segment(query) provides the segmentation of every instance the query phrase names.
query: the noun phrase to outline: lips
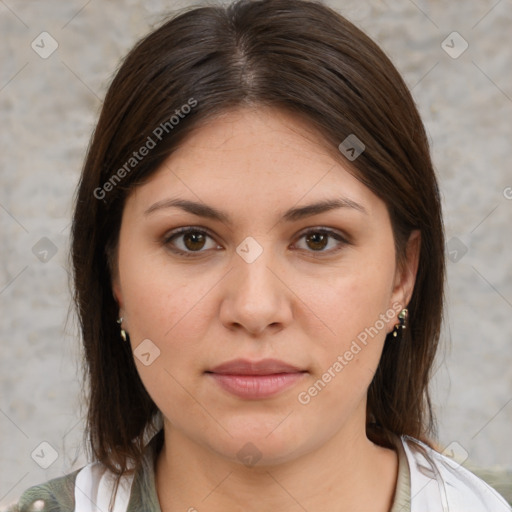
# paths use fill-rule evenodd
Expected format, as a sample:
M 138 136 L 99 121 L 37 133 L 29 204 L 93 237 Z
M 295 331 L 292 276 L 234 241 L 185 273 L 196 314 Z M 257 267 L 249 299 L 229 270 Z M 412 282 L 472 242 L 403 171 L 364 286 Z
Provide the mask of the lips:
M 275 395 L 294 385 L 303 378 L 307 371 L 295 366 L 276 359 L 266 359 L 258 361 L 251 361 L 243 359 L 237 359 L 220 364 L 205 373 L 211 378 L 225 391 L 244 399 L 261 399 Z
M 303 370 L 297 367 L 276 359 L 266 359 L 258 361 L 251 361 L 243 359 L 236 359 L 219 365 L 210 370 L 212 373 L 221 374 L 244 375 L 268 375 L 286 373 L 295 373 L 303 371 Z

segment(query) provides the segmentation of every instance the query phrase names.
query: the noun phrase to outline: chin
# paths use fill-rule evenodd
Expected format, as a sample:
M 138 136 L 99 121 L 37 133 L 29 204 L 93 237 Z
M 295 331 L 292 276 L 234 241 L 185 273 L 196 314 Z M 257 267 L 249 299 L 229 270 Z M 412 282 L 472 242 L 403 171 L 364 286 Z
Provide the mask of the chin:
M 213 450 L 229 460 L 251 467 L 273 466 L 287 462 L 294 459 L 307 450 L 308 440 L 307 432 L 299 427 L 292 424 L 284 425 L 288 420 L 282 421 L 285 416 L 281 415 L 277 421 L 273 418 L 265 421 L 259 421 L 255 418 L 238 419 L 236 423 L 230 422 L 227 428 L 232 437 L 226 434 L 223 438 L 210 439 L 208 443 Z

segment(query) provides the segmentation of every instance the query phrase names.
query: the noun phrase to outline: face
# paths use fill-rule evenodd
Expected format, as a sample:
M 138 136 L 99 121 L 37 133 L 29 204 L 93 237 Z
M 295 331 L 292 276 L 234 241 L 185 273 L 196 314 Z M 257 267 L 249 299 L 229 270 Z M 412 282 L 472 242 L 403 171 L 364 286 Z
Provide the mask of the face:
M 328 155 L 306 122 L 293 115 L 275 110 L 243 110 L 231 112 L 197 129 L 145 184 L 139 187 L 127 198 L 123 214 L 118 250 L 118 269 L 113 285 L 141 379 L 165 419 L 165 429 L 227 459 L 238 460 L 252 449 L 269 464 L 285 461 L 318 448 L 340 435 L 364 437 L 366 393 L 379 362 L 386 334 L 398 323 L 396 315 L 411 297 L 416 265 L 414 252 L 404 270 L 397 269 L 392 228 L 385 204 L 345 168 L 342 162 Z M 338 202 L 331 209 L 306 207 L 327 201 Z

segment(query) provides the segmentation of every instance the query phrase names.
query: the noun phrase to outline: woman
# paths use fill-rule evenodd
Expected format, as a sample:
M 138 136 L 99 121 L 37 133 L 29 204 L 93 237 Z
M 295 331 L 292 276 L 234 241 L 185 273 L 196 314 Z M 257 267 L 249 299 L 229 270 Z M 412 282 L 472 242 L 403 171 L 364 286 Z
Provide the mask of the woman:
M 108 91 L 81 176 L 73 219 L 72 246 L 76 306 L 80 318 L 89 391 L 87 426 L 88 445 L 95 462 L 65 476 L 27 490 L 12 510 L 217 511 L 253 510 L 258 511 L 511 511 L 505 500 L 481 480 L 434 449 L 434 425 L 428 386 L 439 337 L 443 303 L 444 245 L 439 194 L 424 129 L 410 94 L 392 63 L 370 39 L 341 16 L 321 4 L 299 0 L 239 1 L 228 7 L 195 8 L 172 19 L 137 44 L 124 61 Z

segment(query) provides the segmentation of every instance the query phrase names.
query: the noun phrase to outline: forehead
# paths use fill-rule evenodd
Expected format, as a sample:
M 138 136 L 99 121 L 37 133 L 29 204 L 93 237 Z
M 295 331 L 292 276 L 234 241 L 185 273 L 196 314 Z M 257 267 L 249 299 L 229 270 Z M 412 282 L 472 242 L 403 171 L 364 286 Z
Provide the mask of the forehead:
M 244 169 L 252 162 L 256 163 L 265 162 L 268 166 L 270 158 L 278 165 L 291 160 L 296 164 L 298 160 L 304 159 L 313 161 L 318 165 L 332 164 L 335 147 L 329 151 L 326 141 L 303 116 L 281 109 L 266 107 L 247 107 L 224 112 L 214 118 L 202 123 L 178 148 L 168 160 L 174 163 L 187 159 L 207 160 L 212 153 L 217 159 L 209 164 L 214 165 L 220 159 L 244 163 Z
M 247 210 L 248 206 L 281 210 L 286 206 L 310 203 L 339 196 L 367 206 L 370 211 L 373 203 L 379 200 L 368 188 L 355 178 L 347 164 L 327 149 L 326 143 L 316 131 L 301 117 L 281 110 L 252 108 L 231 111 L 202 124 L 185 139 L 144 185 L 136 189 L 132 199 L 142 208 L 172 196 L 217 205 L 223 209 L 238 209 Z

